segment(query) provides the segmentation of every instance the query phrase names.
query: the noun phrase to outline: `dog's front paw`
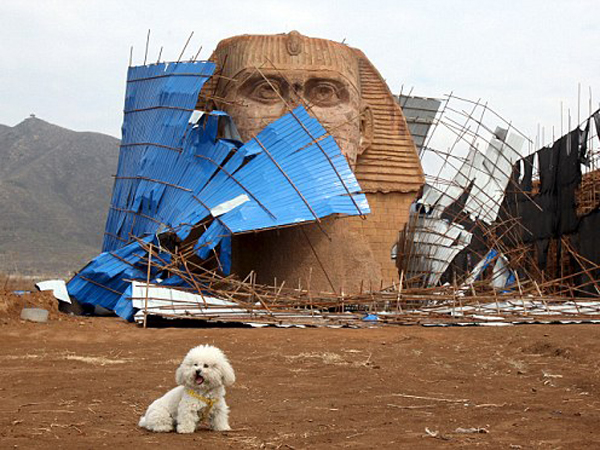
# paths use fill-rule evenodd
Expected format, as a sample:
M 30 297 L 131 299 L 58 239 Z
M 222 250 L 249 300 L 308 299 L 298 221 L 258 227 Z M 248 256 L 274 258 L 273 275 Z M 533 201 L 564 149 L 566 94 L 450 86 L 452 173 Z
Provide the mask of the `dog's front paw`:
M 212 430 L 215 431 L 230 431 L 231 429 L 231 428 L 228 423 L 223 423 L 225 424 L 215 424 L 212 426 Z
M 174 429 L 172 425 L 153 425 L 155 426 L 144 427 L 150 431 L 157 433 L 163 433 L 170 432 Z
M 195 426 L 184 425 L 178 424 L 177 427 L 177 433 L 184 434 L 189 434 L 194 433 L 195 429 Z

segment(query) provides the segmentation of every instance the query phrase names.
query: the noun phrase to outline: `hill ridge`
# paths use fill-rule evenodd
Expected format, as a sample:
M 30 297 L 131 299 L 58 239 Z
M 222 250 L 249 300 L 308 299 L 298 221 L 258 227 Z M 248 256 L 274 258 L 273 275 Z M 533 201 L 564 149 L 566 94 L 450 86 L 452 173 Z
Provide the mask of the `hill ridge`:
M 18 271 L 25 274 L 35 274 L 62 275 L 78 269 L 99 252 L 113 181 L 112 176 L 116 171 L 120 141 L 114 137 L 92 131 L 76 131 L 53 124 L 37 117 L 29 117 L 13 127 L 0 124 L 0 200 L 0 271 Z

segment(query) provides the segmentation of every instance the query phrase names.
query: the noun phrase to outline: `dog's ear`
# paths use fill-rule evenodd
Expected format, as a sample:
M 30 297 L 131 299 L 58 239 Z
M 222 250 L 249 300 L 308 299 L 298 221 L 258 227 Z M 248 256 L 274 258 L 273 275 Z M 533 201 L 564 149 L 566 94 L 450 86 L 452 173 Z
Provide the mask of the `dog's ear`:
M 185 383 L 185 378 L 184 373 L 183 364 L 182 364 L 177 368 L 175 376 L 176 384 L 179 385 L 184 385 Z
M 224 386 L 229 386 L 233 384 L 234 384 L 236 377 L 235 379 L 235 374 L 233 369 L 229 362 L 225 360 L 226 361 L 223 361 L 221 365 L 221 369 L 222 381 Z

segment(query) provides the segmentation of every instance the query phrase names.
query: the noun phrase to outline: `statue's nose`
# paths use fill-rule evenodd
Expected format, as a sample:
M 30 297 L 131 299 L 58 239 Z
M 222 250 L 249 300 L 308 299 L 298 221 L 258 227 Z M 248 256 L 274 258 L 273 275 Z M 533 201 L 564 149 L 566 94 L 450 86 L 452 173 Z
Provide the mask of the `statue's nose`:
M 301 95 L 301 91 L 297 90 L 291 90 L 289 94 L 288 105 L 292 108 L 294 108 L 301 105 L 305 105 L 306 103 L 302 97 Z
M 293 109 L 298 106 L 302 104 L 302 102 L 296 96 L 292 96 L 289 100 L 288 103 L 289 107 Z

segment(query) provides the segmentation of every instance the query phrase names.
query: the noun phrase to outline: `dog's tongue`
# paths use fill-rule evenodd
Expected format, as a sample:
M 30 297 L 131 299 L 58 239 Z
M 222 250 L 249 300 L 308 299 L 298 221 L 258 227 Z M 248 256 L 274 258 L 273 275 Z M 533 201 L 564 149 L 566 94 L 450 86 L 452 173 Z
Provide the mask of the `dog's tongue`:
M 201 375 L 197 375 L 195 380 L 197 385 L 199 385 L 203 384 L 204 380 L 204 379 Z

